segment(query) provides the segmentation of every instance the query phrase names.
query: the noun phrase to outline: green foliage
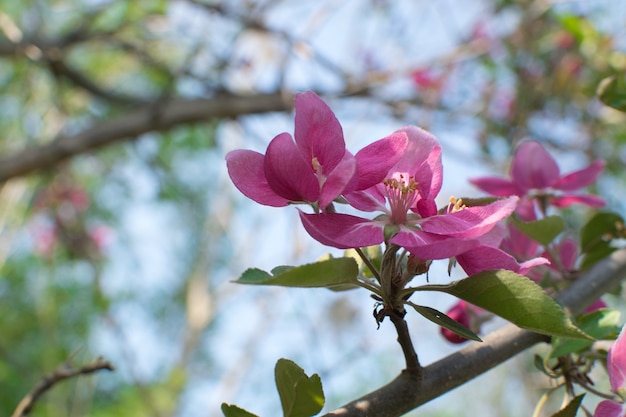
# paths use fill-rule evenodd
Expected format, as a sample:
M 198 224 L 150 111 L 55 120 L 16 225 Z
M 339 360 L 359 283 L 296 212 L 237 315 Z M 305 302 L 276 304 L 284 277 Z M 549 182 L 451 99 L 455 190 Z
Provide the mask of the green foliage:
M 259 269 L 254 268 L 246 270 L 239 279 L 233 282 L 242 284 L 263 285 L 274 285 L 292 287 L 310 288 L 315 287 L 324 287 L 331 288 L 348 284 L 357 284 L 358 267 L 353 258 L 330 258 L 319 262 L 295 267 L 280 267 L 276 268 L 272 271 L 273 275 Z
M 617 247 L 613 245 L 613 240 L 624 237 L 625 233 L 623 217 L 618 214 L 610 212 L 601 212 L 594 215 L 582 228 L 580 239 L 581 250 L 584 257 L 580 269 L 585 271 L 600 260 L 605 258 L 615 251 Z
M 577 318 L 576 323 L 580 329 L 595 339 L 615 338 L 621 329 L 620 318 L 620 311 L 611 309 L 600 309 Z M 554 358 L 578 352 L 591 347 L 593 342 L 583 340 L 557 337 L 552 339 L 552 350 L 549 357 Z
M 275 368 L 275 379 L 276 385 L 280 398 L 284 417 L 308 417 L 316 415 L 320 412 L 324 405 L 325 400 L 321 381 L 319 375 L 315 374 L 309 377 L 295 362 L 282 358 L 277 361 Z M 221 407 L 225 417 L 256 417 L 255 415 L 234 405 L 229 405 L 224 403 Z
M 234 405 L 231 405 L 224 403 L 221 405 L 221 409 L 225 417 L 257 417 L 256 415 Z
M 582 394 L 575 397 L 563 408 L 557 412 L 550 417 L 576 417 L 579 408 L 585 395 L 586 394 Z
M 418 287 L 417 290 L 426 291 L 440 291 L 450 294 L 502 317 L 523 328 L 551 336 L 559 336 L 587 340 L 594 340 L 571 322 L 563 310 L 543 289 L 527 277 L 509 271 L 502 270 L 498 271 L 485 271 L 447 285 L 433 285 Z
M 407 304 L 415 309 L 420 314 L 429 320 L 440 326 L 452 331 L 458 335 L 470 340 L 482 342 L 482 339 L 470 330 L 458 322 L 452 319 L 445 314 L 435 309 L 430 307 L 417 305 L 411 302 L 407 302 Z
M 279 359 L 275 368 L 275 375 L 276 385 L 280 396 L 284 417 L 310 417 L 320 412 L 324 404 L 324 396 L 320 377 L 315 373 L 309 378 L 300 367 L 292 361 L 285 359 Z
M 517 229 L 529 237 L 545 246 L 549 245 L 565 228 L 565 220 L 560 216 L 552 215 L 554 216 L 547 216 L 538 220 L 527 222 L 521 221 L 514 216 L 511 217 L 511 221 Z
M 604 104 L 622 112 L 626 112 L 626 74 L 619 74 L 604 79 L 598 86 L 598 97 Z

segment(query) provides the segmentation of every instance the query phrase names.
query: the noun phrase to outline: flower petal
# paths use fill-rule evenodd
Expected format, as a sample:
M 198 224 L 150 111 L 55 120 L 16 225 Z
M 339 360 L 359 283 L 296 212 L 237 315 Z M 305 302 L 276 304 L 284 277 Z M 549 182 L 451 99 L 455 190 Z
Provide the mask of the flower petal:
M 535 258 L 520 264 L 510 255 L 498 248 L 489 246 L 480 246 L 455 257 L 459 264 L 468 275 L 472 275 L 483 271 L 504 269 L 512 271 L 523 275 L 531 268 L 538 265 L 549 264 L 548 260 L 544 258 Z
M 507 179 L 496 177 L 482 177 L 480 178 L 470 179 L 469 182 L 481 190 L 493 196 L 506 197 L 514 195 L 522 195 L 523 191 L 518 189 L 513 182 Z
M 392 172 L 407 173 L 417 181 L 420 194 L 423 199 L 433 200 L 437 196 L 441 188 L 443 177 L 443 168 L 441 158 L 441 149 L 435 136 L 424 130 L 415 126 L 405 126 L 396 132 L 405 132 L 409 140 L 404 155 L 392 169 Z
M 585 187 L 594 183 L 601 174 L 605 166 L 605 162 L 601 160 L 596 160 L 585 168 L 568 174 L 560 178 L 553 186 L 555 188 L 564 191 L 573 191 Z
M 609 350 L 607 358 L 607 370 L 612 391 L 616 392 L 625 387 L 626 375 L 626 333 L 623 328 L 615 341 Z
M 402 230 L 389 240 L 390 242 L 406 248 L 410 253 L 419 258 L 425 260 L 431 260 L 446 259 L 467 251 L 481 244 L 477 239 L 462 239 L 452 238 L 416 230 Z
M 583 194 L 579 195 L 569 194 L 568 195 L 556 196 L 552 198 L 550 202 L 553 206 L 561 208 L 567 207 L 574 204 L 581 204 L 586 205 L 590 207 L 602 207 L 605 205 L 605 201 L 600 197 L 593 195 Z
M 297 145 L 309 165 L 314 157 L 323 168 L 322 172 L 326 174 L 336 167 L 344 157 L 345 149 L 345 142 L 341 125 L 328 105 L 313 92 L 309 91 L 295 95 L 295 127 L 294 134 Z
M 387 176 L 390 169 L 395 165 L 405 152 L 408 144 L 408 140 L 407 135 L 403 132 L 395 132 L 384 138 L 374 142 L 360 150 L 355 156 L 358 164 L 358 169 L 359 181 L 356 190 L 361 190 L 369 188 L 383 181 Z
M 319 201 L 319 206 L 322 210 L 336 198 L 339 197 L 350 184 L 355 182 L 353 179 L 357 171 L 357 159 L 348 152 L 346 152 L 343 160 L 331 171 L 328 174 L 322 185 Z
M 476 206 L 467 208 L 453 213 L 434 216 L 425 219 L 420 223 L 422 230 L 431 233 L 461 238 L 473 238 L 481 236 L 491 230 L 497 222 L 505 218 L 511 214 L 515 208 L 518 200 L 518 197 L 510 197 L 505 199 L 499 200 L 484 206 Z
M 282 133 L 274 138 L 270 143 L 267 149 L 265 159 L 264 172 L 268 183 L 275 193 L 285 198 L 290 201 L 296 202 L 300 201 L 309 202 L 315 202 L 319 199 L 320 189 L 319 182 L 309 162 L 305 160 L 292 138 L 288 133 Z
M 236 150 L 229 152 L 226 156 L 226 162 L 229 175 L 234 184 L 244 195 L 260 204 L 276 207 L 282 207 L 288 205 L 289 200 L 277 194 L 269 185 L 265 176 L 264 169 L 264 155 L 250 150 Z
M 517 149 L 514 156 L 511 171 L 512 181 L 520 188 L 524 190 L 548 188 L 558 181 L 560 174 L 559 168 L 555 161 L 552 157 L 540 143 L 532 141 L 528 141 L 521 144 Z
M 382 226 L 370 220 L 346 214 L 334 213 L 308 214 L 299 210 L 300 217 L 304 227 L 311 236 L 319 242 L 325 245 L 343 249 L 371 246 L 382 243 L 384 239 Z
M 610 400 L 602 400 L 597 406 L 594 412 L 593 417 L 624 417 L 624 405 Z

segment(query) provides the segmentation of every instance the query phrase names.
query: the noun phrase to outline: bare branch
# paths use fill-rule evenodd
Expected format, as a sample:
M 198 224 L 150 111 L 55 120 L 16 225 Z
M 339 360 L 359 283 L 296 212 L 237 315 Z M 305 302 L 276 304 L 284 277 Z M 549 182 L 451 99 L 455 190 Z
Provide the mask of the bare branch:
M 0 158 L 0 184 L 13 177 L 29 174 L 39 169 L 50 168 L 68 158 L 124 140 L 131 140 L 146 132 L 164 131 L 179 125 L 208 121 L 215 118 L 226 119 L 250 114 L 291 110 L 292 98 L 277 93 L 251 96 L 237 96 L 229 94 L 221 94 L 209 99 L 196 99 L 192 100 L 178 99 L 165 102 L 161 104 L 151 104 L 113 119 L 101 122 L 77 135 L 62 135 L 49 143 L 35 147 L 27 148 L 11 156 Z
M 457 387 L 500 364 L 537 343 L 550 341 L 548 337 L 524 330 L 510 324 L 485 337 L 483 343 L 475 342 L 460 350 L 422 369 L 422 379 L 414 378 L 411 373 L 403 372 L 388 384 L 325 415 L 325 416 L 360 417 L 370 416 L 387 417 L 397 417 Z M 599 263 L 559 294 L 557 300 L 574 314 L 580 313 L 605 293 L 617 287 L 626 276 L 626 249 L 621 249 Z
M 34 389 L 25 396 L 20 402 L 13 413 L 11 417 L 22 417 L 28 415 L 39 398 L 56 384 L 64 380 L 82 375 L 89 374 L 105 369 L 111 371 L 115 370 L 113 365 L 101 358 L 97 358 L 96 360 L 79 368 L 74 369 L 69 362 L 63 364 L 50 374 L 46 376 L 36 385 Z

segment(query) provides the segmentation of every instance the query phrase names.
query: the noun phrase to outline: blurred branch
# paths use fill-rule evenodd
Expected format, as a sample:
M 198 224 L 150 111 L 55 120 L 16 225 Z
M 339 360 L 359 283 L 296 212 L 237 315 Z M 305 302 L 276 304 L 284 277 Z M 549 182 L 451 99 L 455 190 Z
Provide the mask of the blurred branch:
M 325 415 L 325 417 L 336 416 L 348 417 L 367 416 L 390 417 L 400 416 L 441 395 L 446 393 L 507 360 L 537 343 L 550 341 L 549 337 L 521 329 L 511 323 L 485 337 L 483 343 L 473 343 L 455 353 L 444 358 L 422 369 L 422 380 L 407 372 L 403 372 L 388 384 Z M 562 291 L 556 299 L 575 315 L 582 312 L 602 295 L 617 287 L 626 276 L 626 249 L 621 249 L 597 264 L 566 289 Z
M 208 99 L 176 99 L 162 103 L 151 104 L 109 120 L 101 122 L 75 135 L 61 135 L 49 143 L 34 147 L 27 148 L 12 155 L 0 158 L 0 184 L 13 177 L 26 175 L 40 169 L 52 167 L 66 159 L 119 141 L 136 139 L 140 134 L 156 131 L 164 131 L 179 125 L 207 121 L 215 118 L 228 119 L 250 114 L 291 110 L 292 99 L 279 93 L 250 96 L 237 96 L 230 94 L 220 94 Z
M 114 367 L 107 361 L 101 358 L 98 358 L 92 362 L 76 369 L 72 367 L 69 361 L 63 364 L 50 374 L 46 376 L 36 385 L 34 389 L 25 396 L 20 402 L 13 413 L 11 417 L 20 417 L 28 415 L 39 398 L 56 384 L 64 380 L 82 375 L 90 374 L 105 369 L 110 371 L 114 371 Z

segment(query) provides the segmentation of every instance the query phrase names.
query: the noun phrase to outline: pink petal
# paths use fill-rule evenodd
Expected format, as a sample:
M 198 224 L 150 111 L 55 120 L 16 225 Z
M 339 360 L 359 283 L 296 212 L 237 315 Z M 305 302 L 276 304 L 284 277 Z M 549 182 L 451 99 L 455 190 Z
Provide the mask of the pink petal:
M 358 169 L 359 181 L 356 190 L 361 190 L 369 188 L 383 181 L 387 176 L 390 169 L 395 165 L 405 152 L 408 143 L 408 139 L 406 134 L 402 132 L 396 132 L 369 145 L 362 149 L 355 155 L 358 165 Z
M 612 390 L 615 392 L 625 387 L 626 373 L 626 335 L 623 328 L 618 337 L 609 350 L 607 358 L 607 369 Z
M 370 220 L 350 215 L 335 213 L 307 214 L 299 210 L 300 217 L 304 227 L 311 236 L 319 242 L 325 245 L 343 249 L 371 246 L 382 243 L 384 239 L 382 226 L 376 224 Z
M 497 248 L 488 246 L 480 246 L 476 248 L 456 256 L 456 259 L 459 264 L 468 275 L 472 275 L 483 271 L 505 269 L 521 274 L 525 273 L 531 268 L 535 266 L 550 263 L 546 258 L 538 258 L 519 264 L 512 256 Z
M 418 188 L 422 197 L 426 199 L 434 199 L 438 194 L 441 188 L 443 177 L 443 168 L 441 160 L 441 149 L 435 136 L 424 130 L 415 126 L 406 126 L 396 132 L 404 132 L 407 136 L 409 141 L 404 155 L 392 169 L 393 172 L 406 173 L 413 177 L 418 183 Z
M 539 142 L 529 141 L 521 144 L 517 149 L 514 156 L 511 171 L 512 181 L 520 188 L 524 190 L 549 188 L 560 178 L 560 172 L 557 163 Z
M 478 188 L 487 193 L 494 196 L 505 197 L 516 195 L 522 195 L 523 191 L 517 188 L 514 183 L 507 179 L 495 177 L 484 177 L 480 178 L 470 179 L 469 182 Z
M 585 195 L 587 194 L 580 195 L 568 194 L 570 195 L 557 196 L 553 197 L 550 202 L 553 206 L 561 208 L 567 207 L 574 204 L 581 204 L 586 205 L 590 207 L 602 207 L 605 205 L 605 201 L 601 198 L 597 196 L 593 195 Z
M 249 198 L 260 204 L 276 207 L 282 207 L 288 205 L 289 200 L 275 193 L 268 183 L 264 171 L 264 155 L 250 150 L 235 150 L 226 155 L 227 168 L 230 177 L 237 189 Z
M 386 201 L 385 196 L 380 191 L 380 187 L 371 187 L 370 189 L 361 191 L 355 191 L 344 196 L 351 206 L 359 210 L 368 212 L 377 211 L 387 212 L 388 210 L 385 205 Z
M 601 160 L 597 160 L 592 163 L 586 168 L 573 172 L 562 177 L 552 186 L 555 188 L 564 191 L 573 191 L 585 187 L 594 183 L 601 174 L 605 166 L 605 162 Z
M 335 199 L 340 196 L 353 180 L 357 170 L 357 161 L 352 155 L 346 152 L 344 159 L 331 171 L 329 172 L 327 177 L 322 186 L 319 201 L 319 206 L 322 210 Z
M 423 232 L 416 230 L 402 230 L 389 241 L 405 248 L 416 257 L 425 260 L 434 260 L 450 258 L 467 251 L 479 245 L 479 241 L 475 239 L 459 239 Z
M 297 145 L 309 164 L 315 157 L 323 169 L 324 174 L 332 170 L 344 157 L 345 149 L 342 127 L 332 111 L 315 93 L 309 91 L 295 95 L 295 129 L 294 134 Z
M 607 304 L 601 299 L 598 299 L 586 309 L 585 309 L 584 313 L 587 314 L 595 311 L 600 309 L 607 308 Z
M 429 217 L 420 223 L 422 230 L 427 232 L 456 237 L 465 238 L 471 238 L 478 237 L 486 233 L 493 228 L 496 223 L 510 215 L 515 208 L 518 200 L 518 197 L 510 197 L 506 199 L 499 200 L 484 206 L 480 206 L 470 207 L 453 213 Z
M 573 239 L 564 239 L 559 245 L 558 250 L 559 252 L 560 262 L 563 267 L 566 270 L 570 271 L 575 269 L 575 264 L 578 257 L 578 243 Z
M 593 417 L 624 417 L 624 406 L 616 402 L 609 400 L 602 400 L 597 406 L 594 412 Z
M 293 141 L 292 137 L 287 133 L 282 133 L 274 138 L 270 143 L 266 152 L 264 170 L 267 181 L 275 193 L 291 201 L 296 202 L 300 201 L 309 202 L 314 202 L 318 200 L 320 187 L 319 182 L 309 162 L 305 160 Z

